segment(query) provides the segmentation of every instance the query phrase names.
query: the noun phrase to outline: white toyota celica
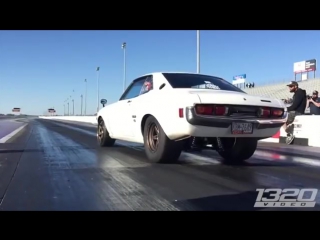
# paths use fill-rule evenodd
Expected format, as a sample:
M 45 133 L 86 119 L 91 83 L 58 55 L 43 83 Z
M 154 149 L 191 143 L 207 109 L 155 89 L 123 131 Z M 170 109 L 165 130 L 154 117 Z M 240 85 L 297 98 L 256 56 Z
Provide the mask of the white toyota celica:
M 172 162 L 177 161 L 186 142 L 191 137 L 201 138 L 204 145 L 211 145 L 213 150 L 217 151 L 226 163 L 240 163 L 250 158 L 256 150 L 258 140 L 268 138 L 276 134 L 287 119 L 287 112 L 284 104 L 281 100 L 249 95 L 222 78 L 206 75 L 190 73 L 176 73 L 158 72 L 145 75 L 132 81 L 118 101 L 103 108 L 97 114 L 98 127 L 97 132 L 98 143 L 102 147 L 112 147 L 117 139 L 144 144 L 147 158 L 152 162 Z M 104 98 L 101 103 L 106 104 Z

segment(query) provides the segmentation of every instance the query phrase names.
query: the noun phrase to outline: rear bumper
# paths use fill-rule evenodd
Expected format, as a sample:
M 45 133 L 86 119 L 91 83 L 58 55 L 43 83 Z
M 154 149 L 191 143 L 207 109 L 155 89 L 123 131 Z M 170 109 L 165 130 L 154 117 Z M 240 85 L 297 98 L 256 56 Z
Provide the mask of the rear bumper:
M 260 130 L 264 129 L 275 128 L 280 128 L 286 121 L 287 117 L 287 113 L 286 111 L 282 119 L 258 119 L 247 119 L 235 118 L 217 117 L 213 116 L 207 117 L 201 116 L 196 114 L 194 108 L 192 107 L 187 107 L 186 110 L 186 119 L 188 123 L 194 126 L 212 127 L 215 128 L 224 128 L 226 129 L 231 127 L 232 123 L 232 122 L 251 123 L 253 124 L 254 129 Z

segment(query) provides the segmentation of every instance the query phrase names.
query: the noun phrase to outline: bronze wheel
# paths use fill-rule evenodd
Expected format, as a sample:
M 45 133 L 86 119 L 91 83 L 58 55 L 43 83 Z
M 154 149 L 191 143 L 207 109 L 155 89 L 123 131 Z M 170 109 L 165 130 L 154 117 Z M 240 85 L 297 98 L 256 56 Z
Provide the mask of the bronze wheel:
M 156 152 L 158 148 L 160 139 L 159 128 L 155 123 L 152 123 L 149 127 L 147 138 L 147 141 L 149 149 L 153 152 Z
M 177 161 L 181 153 L 183 145 L 183 141 L 177 141 L 170 140 L 163 130 L 161 126 L 155 117 L 149 116 L 146 120 L 145 124 L 143 127 L 144 130 L 143 133 L 145 152 L 147 157 L 150 162 L 157 163 L 173 163 Z

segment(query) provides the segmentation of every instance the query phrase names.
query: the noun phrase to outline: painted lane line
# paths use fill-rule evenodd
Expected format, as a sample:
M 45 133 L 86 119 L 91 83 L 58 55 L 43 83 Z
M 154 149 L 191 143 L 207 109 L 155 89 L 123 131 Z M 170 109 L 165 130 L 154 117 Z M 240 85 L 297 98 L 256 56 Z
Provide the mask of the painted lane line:
M 7 135 L 0 139 L 0 143 L 4 143 L 6 142 L 21 131 L 23 128 L 27 126 L 27 124 L 26 124 L 22 126 L 13 131 Z

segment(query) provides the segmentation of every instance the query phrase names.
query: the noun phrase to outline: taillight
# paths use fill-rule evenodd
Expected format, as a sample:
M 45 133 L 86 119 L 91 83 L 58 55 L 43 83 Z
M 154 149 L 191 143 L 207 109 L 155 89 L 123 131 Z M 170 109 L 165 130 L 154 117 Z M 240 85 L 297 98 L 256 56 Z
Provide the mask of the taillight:
M 262 107 L 261 109 L 260 107 L 259 113 L 259 117 L 279 117 L 283 116 L 284 111 L 282 109 L 278 109 L 266 108 Z
M 214 109 L 214 114 L 217 115 L 222 116 L 227 114 L 228 112 L 228 108 L 224 106 L 215 106 Z
M 260 108 L 259 116 L 262 117 L 270 117 L 271 113 L 271 109 L 269 108 Z
M 279 117 L 283 116 L 284 111 L 281 109 L 272 109 L 271 114 L 271 115 L 275 117 Z
M 209 105 L 196 105 L 195 110 L 196 108 L 196 113 L 202 115 L 212 115 L 213 113 L 213 106 Z
M 224 106 L 216 105 L 204 105 L 200 104 L 195 106 L 196 113 L 200 115 L 208 115 L 223 116 L 228 114 L 228 107 Z

